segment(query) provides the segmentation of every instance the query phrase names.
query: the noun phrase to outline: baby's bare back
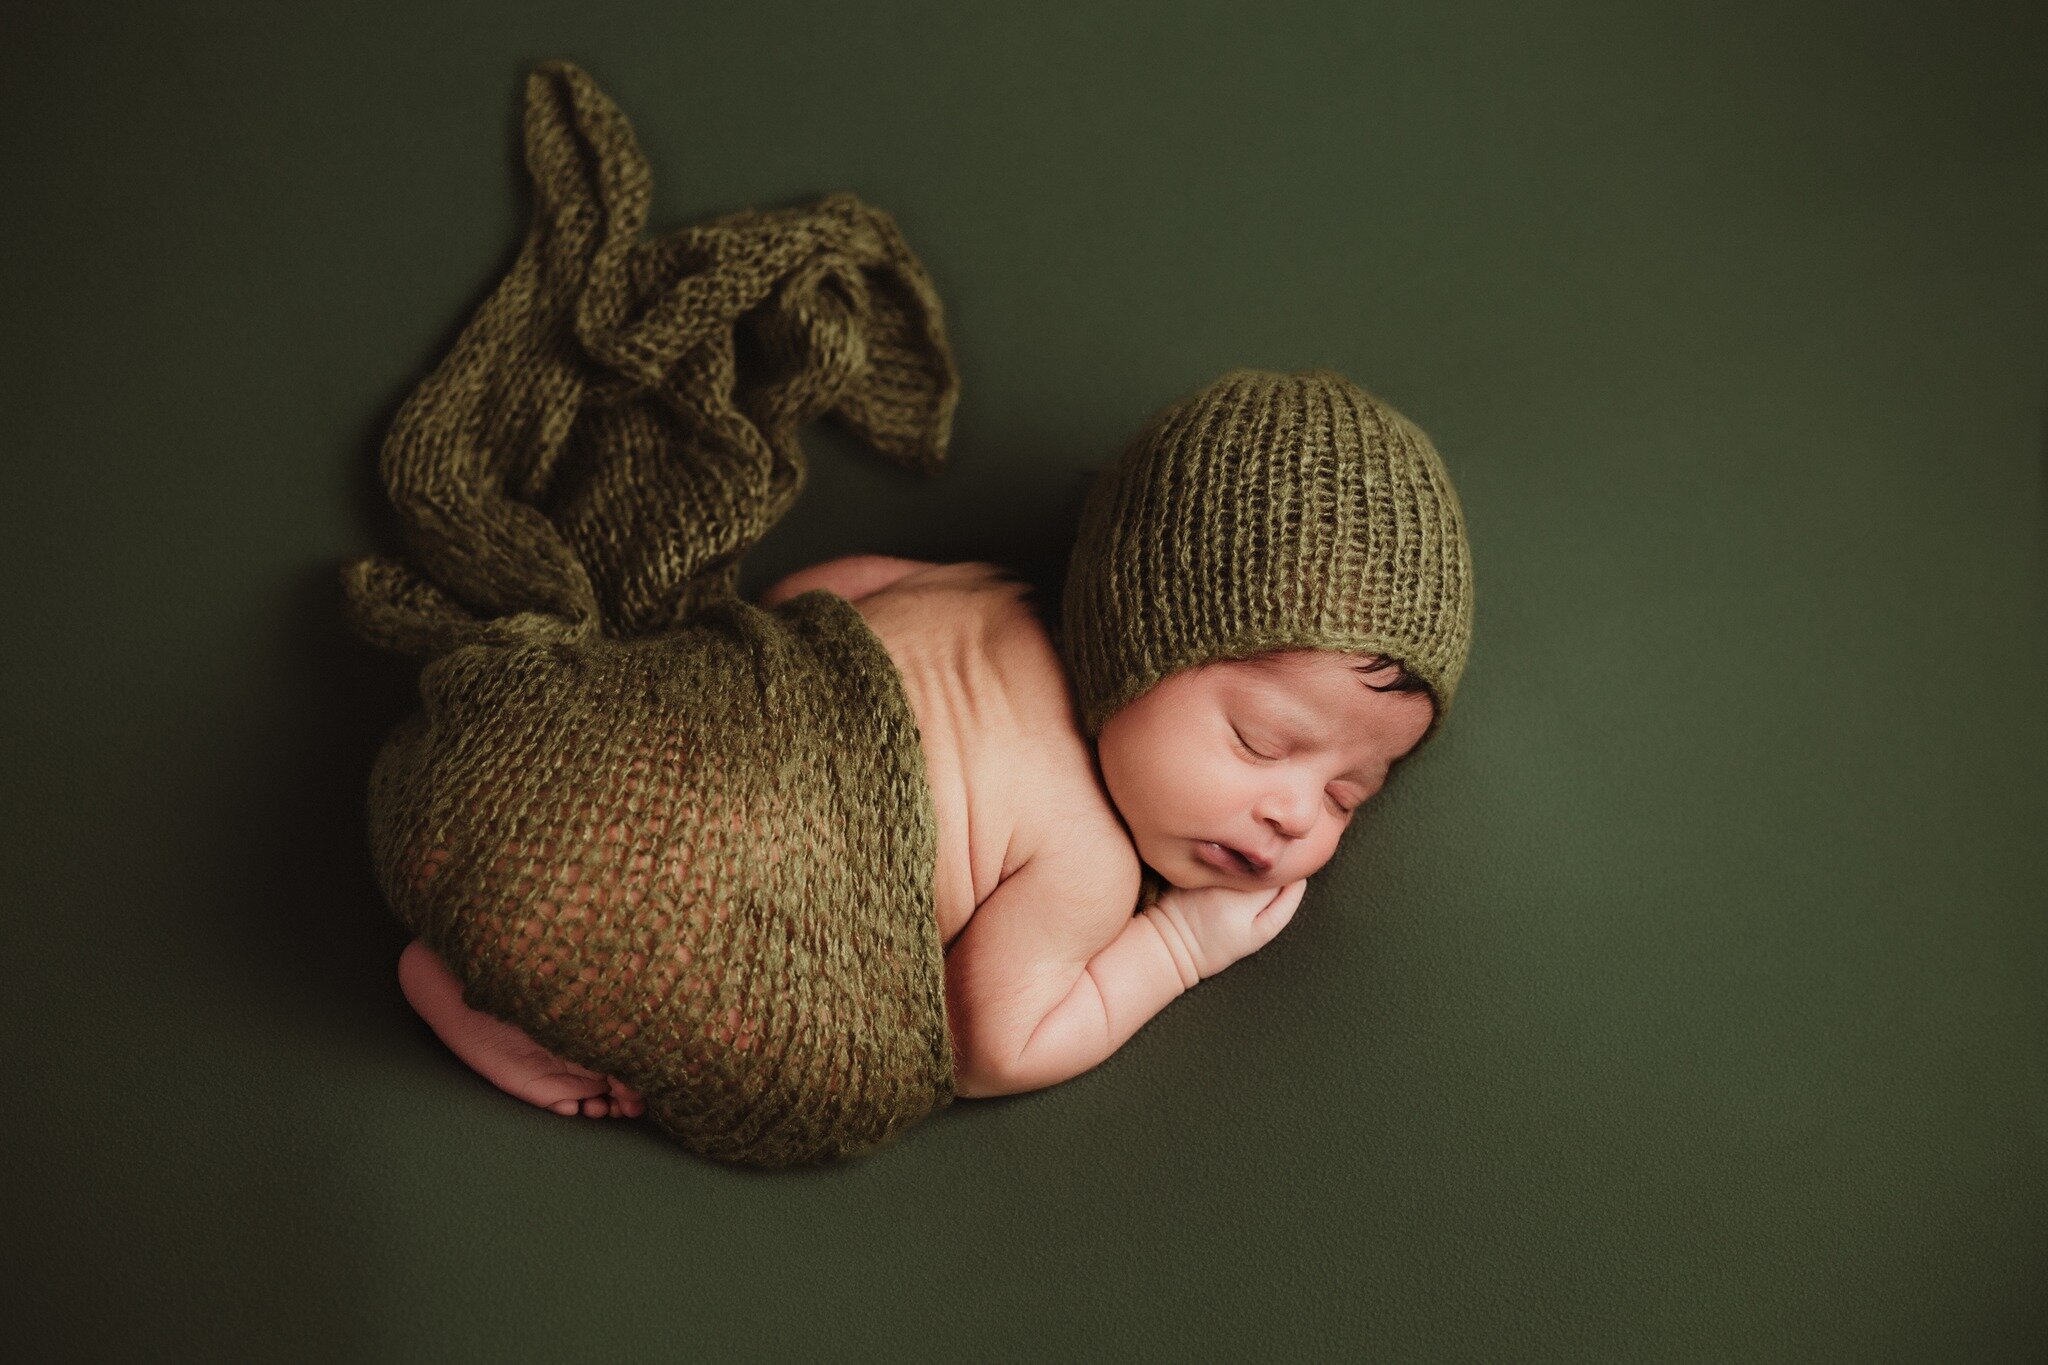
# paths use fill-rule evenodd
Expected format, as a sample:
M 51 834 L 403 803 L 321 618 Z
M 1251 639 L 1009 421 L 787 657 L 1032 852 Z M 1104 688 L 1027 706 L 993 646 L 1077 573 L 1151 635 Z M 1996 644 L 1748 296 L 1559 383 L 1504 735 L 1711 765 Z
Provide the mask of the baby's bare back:
M 895 660 L 920 728 L 938 820 L 936 900 L 941 943 L 949 946 L 995 889 L 1027 862 L 1054 852 L 1081 872 L 1093 865 L 1107 885 L 1136 880 L 1137 855 L 1102 786 L 1055 643 L 1031 599 L 1031 587 L 991 562 L 965 562 L 922 567 L 854 603 Z M 1118 925 L 1105 924 L 1105 943 Z
M 991 563 L 918 564 L 859 555 L 794 574 L 762 598 L 770 607 L 793 591 L 823 588 L 851 599 L 896 663 L 920 731 L 937 818 L 936 917 L 945 954 L 946 1004 L 958 1093 L 970 1097 L 1012 1093 L 1059 1082 L 1097 1063 L 1192 981 L 1181 955 L 1137 909 L 1142 871 L 1138 855 L 1101 779 L 1061 658 L 1025 584 Z

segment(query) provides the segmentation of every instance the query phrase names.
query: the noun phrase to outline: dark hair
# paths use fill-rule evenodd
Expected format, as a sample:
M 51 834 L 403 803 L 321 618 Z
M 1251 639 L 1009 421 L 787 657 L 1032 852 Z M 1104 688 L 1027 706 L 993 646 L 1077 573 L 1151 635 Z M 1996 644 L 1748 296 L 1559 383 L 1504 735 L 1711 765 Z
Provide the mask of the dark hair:
M 1379 692 L 1419 692 L 1426 695 L 1434 712 L 1439 706 L 1435 692 L 1426 682 L 1409 671 L 1404 661 L 1389 655 L 1373 653 L 1356 655 L 1352 667 L 1366 687 Z M 1275 648 L 1252 656 L 1243 661 L 1272 668 L 1281 656 L 1293 651 Z M 1390 667 L 1396 671 L 1390 681 L 1379 683 L 1369 681 L 1370 676 Z
M 1381 654 L 1360 655 L 1361 661 L 1353 669 L 1360 674 L 1362 680 L 1391 666 L 1396 670 L 1393 681 L 1382 684 L 1375 684 L 1368 681 L 1364 684 L 1373 690 L 1384 692 L 1431 692 L 1428 684 L 1410 672 L 1402 660 Z

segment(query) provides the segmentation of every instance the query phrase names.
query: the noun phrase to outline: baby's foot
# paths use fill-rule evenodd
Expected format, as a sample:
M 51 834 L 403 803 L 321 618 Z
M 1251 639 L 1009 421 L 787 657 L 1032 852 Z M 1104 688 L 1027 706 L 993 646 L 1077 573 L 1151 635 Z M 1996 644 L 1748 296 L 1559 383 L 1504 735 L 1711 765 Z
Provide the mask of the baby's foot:
M 489 1081 L 510 1094 L 563 1116 L 608 1117 L 637 1117 L 645 1107 L 642 1095 L 619 1081 L 550 1053 L 514 1026 L 489 1015 L 482 1015 L 464 1027 L 474 1029 L 468 1050 L 451 1040 L 450 1047 Z
M 421 940 L 415 940 L 400 958 L 400 980 L 407 999 L 449 1049 L 495 1086 L 518 1098 L 565 1116 L 636 1117 L 644 1110 L 644 1096 L 625 1084 L 550 1053 L 513 1025 L 465 1005 L 458 980 Z

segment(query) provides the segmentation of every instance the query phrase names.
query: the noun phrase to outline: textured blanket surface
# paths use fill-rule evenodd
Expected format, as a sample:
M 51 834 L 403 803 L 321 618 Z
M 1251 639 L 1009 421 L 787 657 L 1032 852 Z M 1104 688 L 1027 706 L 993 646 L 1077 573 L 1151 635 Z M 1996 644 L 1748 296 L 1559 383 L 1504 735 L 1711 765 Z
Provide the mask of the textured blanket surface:
M 770 1167 L 870 1149 L 954 1097 L 933 884 L 937 828 L 919 734 L 899 673 L 863 617 L 843 598 L 811 591 L 766 612 L 737 596 L 740 559 L 787 509 L 805 480 L 798 426 L 825 415 L 900 467 L 931 475 L 943 466 L 959 386 L 936 290 L 888 215 L 840 192 L 803 208 L 743 211 L 647 240 L 649 169 L 623 116 L 581 70 L 556 61 L 528 77 L 524 128 L 533 220 L 517 258 L 442 361 L 402 405 L 379 458 L 404 552 L 353 560 L 342 571 L 347 618 L 363 639 L 422 659 L 421 703 L 380 749 L 370 778 L 371 857 L 393 912 L 451 964 L 471 1005 L 516 1024 L 549 1050 L 640 1088 L 658 1127 L 702 1155 Z

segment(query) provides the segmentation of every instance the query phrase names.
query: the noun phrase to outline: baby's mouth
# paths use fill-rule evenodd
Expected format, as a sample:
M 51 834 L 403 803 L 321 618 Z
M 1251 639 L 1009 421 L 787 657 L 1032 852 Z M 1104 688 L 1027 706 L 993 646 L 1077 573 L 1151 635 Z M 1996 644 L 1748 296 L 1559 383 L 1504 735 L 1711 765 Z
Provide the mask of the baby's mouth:
M 1245 875 L 1260 875 L 1262 870 L 1246 855 L 1233 847 L 1212 841 L 1201 841 L 1205 847 L 1220 856 L 1220 860 L 1228 864 L 1231 869 Z

